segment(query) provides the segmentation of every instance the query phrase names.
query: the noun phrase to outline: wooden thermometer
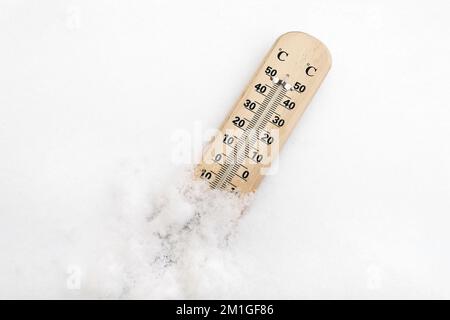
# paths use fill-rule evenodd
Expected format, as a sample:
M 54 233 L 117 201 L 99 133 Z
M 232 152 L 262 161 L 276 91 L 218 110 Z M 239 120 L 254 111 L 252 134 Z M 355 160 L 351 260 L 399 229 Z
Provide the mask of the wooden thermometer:
M 268 173 L 270 165 L 277 155 L 325 77 L 331 66 L 331 57 L 327 48 L 318 40 L 307 34 L 299 32 L 290 32 L 280 36 L 264 59 L 262 64 L 226 119 L 217 134 L 205 148 L 201 162 L 194 171 L 196 176 L 207 181 L 212 188 L 246 193 L 255 191 L 264 175 Z

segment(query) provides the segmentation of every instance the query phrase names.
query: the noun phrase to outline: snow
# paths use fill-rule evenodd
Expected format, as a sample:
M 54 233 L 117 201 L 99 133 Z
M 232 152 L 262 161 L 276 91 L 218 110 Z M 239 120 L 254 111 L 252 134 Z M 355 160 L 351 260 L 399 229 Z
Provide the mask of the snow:
M 235 262 L 231 246 L 239 220 L 252 197 L 239 197 L 235 195 L 211 190 L 204 183 L 192 180 L 192 172 L 186 172 L 181 183 L 172 184 L 162 188 L 152 196 L 140 193 L 146 188 L 142 184 L 136 189 L 131 189 L 127 183 L 117 186 L 119 196 L 116 200 L 117 207 L 122 208 L 115 217 L 105 217 L 106 227 L 102 238 L 107 239 L 109 243 L 93 248 L 92 256 L 83 262 L 83 269 L 89 270 L 87 277 L 87 285 L 77 288 L 77 296 L 93 298 L 195 298 L 220 297 L 228 292 L 229 286 L 237 286 L 241 273 Z M 86 256 L 86 248 L 99 237 L 89 232 L 80 234 L 80 238 L 88 238 L 87 242 L 78 248 L 81 259 Z
M 165 298 L 450 298 L 450 266 L 448 226 L 450 222 L 450 110 L 448 101 L 449 5 L 446 1 L 408 3 L 408 7 L 391 1 L 312 1 L 286 0 L 281 6 L 269 1 L 91 1 L 67 0 L 39 3 L 6 0 L 0 3 L 0 234 L 0 298 L 128 299 Z M 333 57 L 332 69 L 286 145 L 273 173 L 266 177 L 254 197 L 239 198 L 206 189 L 202 183 L 191 181 L 191 160 L 200 156 L 199 150 L 226 115 L 275 39 L 282 33 L 292 30 L 308 32 L 327 44 Z M 187 157 L 179 158 L 180 146 Z

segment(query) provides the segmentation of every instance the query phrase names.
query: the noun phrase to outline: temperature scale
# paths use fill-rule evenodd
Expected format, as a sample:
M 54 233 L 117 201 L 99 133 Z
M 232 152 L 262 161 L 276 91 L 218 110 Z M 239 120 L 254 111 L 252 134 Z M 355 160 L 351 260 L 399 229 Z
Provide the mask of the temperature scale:
M 279 37 L 230 113 L 223 123 L 217 135 L 212 139 L 204 150 L 201 162 L 194 171 L 196 176 L 207 181 L 212 188 L 242 193 L 254 192 L 264 176 L 269 170 L 271 164 L 276 157 L 331 67 L 331 57 L 327 48 L 317 39 L 307 34 L 300 32 L 289 32 Z

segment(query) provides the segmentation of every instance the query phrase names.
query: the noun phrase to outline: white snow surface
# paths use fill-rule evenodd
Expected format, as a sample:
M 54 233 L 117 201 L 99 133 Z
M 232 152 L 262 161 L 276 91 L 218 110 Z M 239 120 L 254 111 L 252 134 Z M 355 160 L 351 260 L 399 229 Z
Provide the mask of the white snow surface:
M 0 13 L 0 298 L 126 299 L 177 298 L 450 298 L 450 124 L 448 77 L 450 73 L 449 2 L 443 1 L 318 1 L 286 0 L 281 3 L 266 0 L 164 1 L 1 0 Z M 325 42 L 334 58 L 330 73 L 282 151 L 275 174 L 266 177 L 254 197 L 241 198 L 211 190 L 191 179 L 192 165 L 174 162 L 180 142 L 173 137 L 188 137 L 194 145 L 202 145 L 208 139 L 208 130 L 219 126 L 277 36 L 292 30 L 308 32 Z M 200 156 L 198 148 L 187 148 L 193 158 Z

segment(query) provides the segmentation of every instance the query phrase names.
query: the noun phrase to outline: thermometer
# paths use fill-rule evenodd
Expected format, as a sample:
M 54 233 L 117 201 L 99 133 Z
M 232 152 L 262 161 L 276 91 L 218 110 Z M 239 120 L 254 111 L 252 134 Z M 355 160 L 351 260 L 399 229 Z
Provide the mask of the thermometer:
M 307 34 L 300 32 L 289 32 L 279 37 L 225 120 L 217 134 L 213 137 L 204 150 L 202 158 L 194 173 L 196 177 L 206 180 L 212 188 L 232 191 L 244 194 L 255 191 L 262 179 L 269 171 L 271 164 L 274 160 L 325 77 L 331 66 L 331 57 L 327 48 L 317 39 Z

